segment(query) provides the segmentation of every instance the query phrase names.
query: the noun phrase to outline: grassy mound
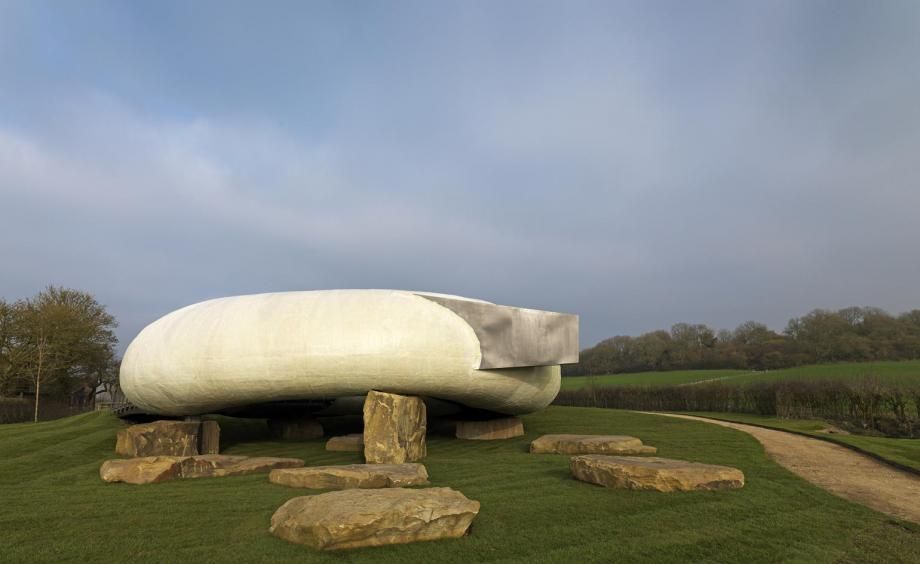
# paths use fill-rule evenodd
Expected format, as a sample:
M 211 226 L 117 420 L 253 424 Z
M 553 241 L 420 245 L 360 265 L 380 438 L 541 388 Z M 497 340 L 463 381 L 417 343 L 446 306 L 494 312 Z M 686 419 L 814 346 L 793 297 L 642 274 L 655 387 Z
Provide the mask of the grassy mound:
M 112 456 L 118 420 L 109 414 L 94 413 L 46 423 L 0 426 L 0 560 L 7 562 L 276 562 L 280 561 L 341 562 L 604 561 L 608 560 L 697 561 L 909 561 L 920 552 L 920 527 L 892 519 L 827 493 L 794 476 L 768 459 L 759 444 L 746 434 L 707 424 L 601 409 L 555 407 L 525 418 L 526 438 L 480 443 L 431 436 L 426 463 L 434 486 L 450 486 L 483 503 L 469 538 L 320 555 L 268 535 L 269 516 L 287 499 L 312 492 L 273 485 L 262 475 L 181 481 L 143 486 L 102 483 L 98 476 L 99 463 Z M 657 447 L 662 456 L 735 466 L 744 470 L 749 484 L 740 491 L 671 494 L 609 490 L 571 479 L 565 456 L 527 454 L 528 442 L 542 433 L 630 433 Z M 259 424 L 224 424 L 227 454 L 290 456 L 303 458 L 311 465 L 360 462 L 358 453 L 326 453 L 322 441 L 303 443 L 263 440 Z

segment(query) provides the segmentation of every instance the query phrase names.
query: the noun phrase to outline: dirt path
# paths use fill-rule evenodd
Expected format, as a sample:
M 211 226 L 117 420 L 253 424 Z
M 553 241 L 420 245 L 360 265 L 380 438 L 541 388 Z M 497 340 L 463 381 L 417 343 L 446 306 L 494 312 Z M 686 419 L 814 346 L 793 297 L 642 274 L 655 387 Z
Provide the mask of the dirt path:
M 894 468 L 862 454 L 823 440 L 813 439 L 790 433 L 747 425 L 685 415 L 643 412 L 648 414 L 700 421 L 727 427 L 748 433 L 761 442 L 768 454 L 781 465 L 810 482 L 839 496 L 891 515 L 920 524 L 920 477 Z

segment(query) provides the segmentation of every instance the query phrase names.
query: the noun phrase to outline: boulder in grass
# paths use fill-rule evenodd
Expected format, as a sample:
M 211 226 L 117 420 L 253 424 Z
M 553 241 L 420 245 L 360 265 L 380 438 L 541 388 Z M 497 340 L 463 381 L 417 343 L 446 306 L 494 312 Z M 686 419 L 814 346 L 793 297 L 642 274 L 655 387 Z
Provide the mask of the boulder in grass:
M 456 422 L 456 437 L 461 439 L 472 440 L 496 440 L 512 438 L 524 435 L 524 431 L 523 422 L 518 417 L 509 417 L 505 418 L 500 418 L 481 420 L 461 420 Z
M 115 450 L 116 454 L 127 457 L 169 456 L 191 456 L 199 454 L 198 446 L 200 422 L 194 421 L 182 421 L 160 420 L 149 423 L 133 425 L 118 431 Z
M 537 454 L 603 454 L 620 455 L 653 454 L 657 452 L 657 448 L 641 444 L 641 440 L 635 437 L 615 435 L 589 435 L 554 434 L 550 435 L 544 435 L 533 441 L 530 446 L 530 452 Z
M 365 460 L 369 463 L 390 464 L 399 464 L 418 461 L 426 456 L 426 437 L 427 427 L 425 403 L 418 397 L 372 391 L 367 394 L 363 408 L 364 430 L 363 436 Z
M 344 452 L 363 452 L 364 449 L 363 434 L 357 433 L 359 434 L 350 434 L 342 436 L 331 437 L 326 443 L 325 450 L 329 451 Z
M 428 475 L 424 465 L 415 463 L 404 464 L 361 464 L 330 466 L 322 466 L 272 470 L 268 479 L 273 483 L 288 486 L 315 489 L 341 489 L 362 488 L 369 489 L 424 485 L 428 484 Z
M 683 491 L 736 489 L 744 486 L 744 473 L 736 468 L 655 457 L 640 457 L 593 455 L 574 456 L 569 464 L 575 479 L 608 487 L 641 490 L 655 490 L 663 492 Z
M 293 543 L 302 544 L 317 550 L 336 550 L 463 537 L 481 508 L 479 502 L 467 498 L 460 492 L 447 488 L 432 488 L 416 489 L 392 488 L 388 489 L 352 489 L 294 498 L 282 505 L 271 518 L 270 533 Z

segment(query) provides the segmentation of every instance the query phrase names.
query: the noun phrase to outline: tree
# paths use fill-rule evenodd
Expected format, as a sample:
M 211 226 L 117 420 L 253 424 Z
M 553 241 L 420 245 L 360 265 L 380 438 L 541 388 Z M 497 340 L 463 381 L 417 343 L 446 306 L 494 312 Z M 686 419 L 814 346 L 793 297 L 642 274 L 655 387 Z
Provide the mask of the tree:
M 0 299 L 0 397 L 7 391 L 13 371 L 13 333 L 14 309 L 12 305 L 8 303 L 4 300 Z
M 38 422 L 40 399 L 43 386 L 47 388 L 50 384 L 63 382 L 67 390 L 76 382 L 96 381 L 94 375 L 104 370 L 112 364 L 114 356 L 114 347 L 117 341 L 113 331 L 117 324 L 112 316 L 88 293 L 50 286 L 31 299 L 16 303 L 13 318 L 13 346 L 22 362 L 16 369 L 20 376 L 26 379 L 32 386 L 35 396 L 33 420 Z
M 678 323 L 672 326 L 670 334 L 673 345 L 675 364 L 688 368 L 703 368 L 711 359 L 709 354 L 716 344 L 715 331 L 703 324 Z
M 121 393 L 119 375 L 120 359 L 113 357 L 109 363 L 95 374 L 95 379 L 93 388 L 98 396 L 99 393 L 104 393 L 108 395 L 110 401 L 115 402 L 120 401 Z
M 750 321 L 741 324 L 734 331 L 722 330 L 715 332 L 705 325 L 682 323 L 674 324 L 670 331 L 652 331 L 638 337 L 618 336 L 602 341 L 597 345 L 581 352 L 579 365 L 565 367 L 563 375 L 611 373 L 704 368 L 740 368 L 775 369 L 810 363 L 855 360 L 899 360 L 920 358 L 920 310 L 914 310 L 895 317 L 877 307 L 849 307 L 834 311 L 816 309 L 804 316 L 790 319 L 782 335 L 761 323 Z

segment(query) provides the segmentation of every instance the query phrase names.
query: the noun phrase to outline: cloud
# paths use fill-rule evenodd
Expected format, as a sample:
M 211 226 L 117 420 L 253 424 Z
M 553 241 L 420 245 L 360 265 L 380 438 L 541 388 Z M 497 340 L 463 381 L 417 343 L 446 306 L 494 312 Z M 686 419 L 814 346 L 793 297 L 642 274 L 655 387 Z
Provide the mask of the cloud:
M 0 71 L 9 87 L 0 91 L 0 194 L 6 210 L 0 223 L 1 296 L 27 296 L 49 282 L 77 286 L 98 293 L 122 321 L 123 341 L 162 313 L 200 299 L 235 293 L 331 287 L 393 287 L 457 293 L 510 304 L 580 313 L 585 346 L 615 333 L 634 333 L 688 320 L 729 327 L 753 317 L 780 328 L 787 318 L 813 308 L 873 303 L 896 311 L 916 307 L 913 283 L 920 274 L 915 248 L 920 229 L 913 216 L 920 203 L 915 154 L 920 137 L 920 79 L 906 70 L 920 52 L 916 8 L 892 5 L 867 11 L 858 4 L 719 5 L 684 13 L 680 3 L 635 7 L 596 5 L 577 10 L 533 4 L 442 10 L 406 5 L 376 16 L 293 6 L 287 18 L 228 7 L 222 25 L 203 26 L 207 13 L 185 12 L 179 22 L 165 5 L 159 20 L 103 5 L 71 17 L 66 28 L 21 4 L 0 47 Z M 308 19 L 311 33 L 294 33 Z M 82 32 L 94 41 L 69 41 Z

